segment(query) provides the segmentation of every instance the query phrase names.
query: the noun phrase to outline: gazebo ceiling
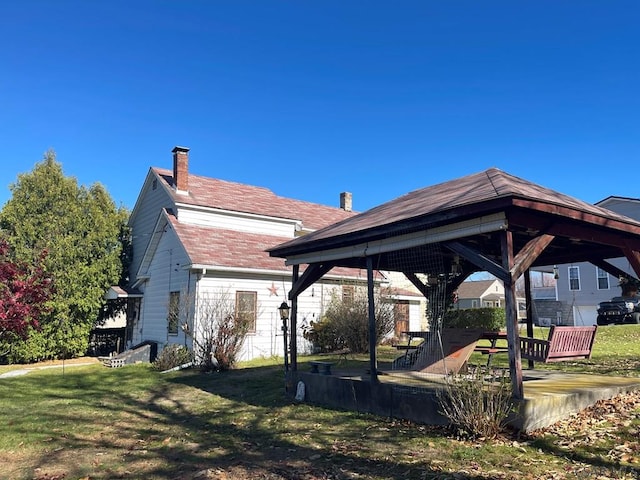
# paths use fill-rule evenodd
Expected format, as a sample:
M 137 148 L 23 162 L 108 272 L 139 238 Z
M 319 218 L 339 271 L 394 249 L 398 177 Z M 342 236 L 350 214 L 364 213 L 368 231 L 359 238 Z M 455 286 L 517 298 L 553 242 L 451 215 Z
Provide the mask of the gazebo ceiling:
M 586 261 L 601 265 L 604 259 L 633 255 L 640 251 L 640 222 L 516 177 L 495 168 L 414 191 L 351 218 L 269 249 L 270 256 L 286 258 L 286 264 L 319 264 L 366 268 L 366 256 L 373 257 L 375 269 L 427 274 L 437 255 L 447 268 L 461 257 L 464 273 L 469 274 L 482 269 L 482 258 L 500 265 L 502 252 L 501 238 L 504 231 L 512 234 L 514 252 L 520 252 L 531 240 L 547 235 L 554 236 L 546 248 L 541 248 L 531 266 L 535 267 Z M 413 259 L 409 264 L 399 257 Z M 473 263 L 467 261 L 474 256 Z

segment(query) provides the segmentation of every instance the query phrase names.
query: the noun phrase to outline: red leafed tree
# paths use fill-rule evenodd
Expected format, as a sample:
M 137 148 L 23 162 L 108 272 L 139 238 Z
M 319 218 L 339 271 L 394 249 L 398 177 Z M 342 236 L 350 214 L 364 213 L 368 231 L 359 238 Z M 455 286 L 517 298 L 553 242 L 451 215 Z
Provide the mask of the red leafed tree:
M 49 311 L 48 301 L 52 292 L 52 282 L 50 277 L 43 268 L 43 261 L 47 252 L 41 254 L 32 265 L 12 259 L 10 246 L 4 239 L 0 239 L 0 343 L 6 344 L 16 338 L 25 339 L 30 329 L 39 329 L 39 317 Z

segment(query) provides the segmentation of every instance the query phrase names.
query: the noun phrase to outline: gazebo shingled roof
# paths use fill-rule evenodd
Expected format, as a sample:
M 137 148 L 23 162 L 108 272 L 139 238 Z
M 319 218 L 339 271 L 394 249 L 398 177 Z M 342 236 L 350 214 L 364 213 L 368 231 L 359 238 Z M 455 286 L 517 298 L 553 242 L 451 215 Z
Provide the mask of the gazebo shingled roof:
M 556 237 L 552 243 L 535 261 L 534 266 L 549 265 L 623 256 L 622 248 L 640 249 L 640 222 L 514 176 L 493 167 L 485 171 L 411 192 L 396 199 L 337 223 L 272 248 L 268 251 L 274 256 L 287 258 L 288 263 L 296 263 L 296 257 L 311 253 L 324 252 L 339 248 L 351 247 L 415 232 L 447 227 L 455 224 L 480 225 L 484 219 L 495 219 L 498 213 L 506 221 L 498 228 L 513 231 L 516 251 L 538 235 L 545 233 Z M 491 232 L 483 231 L 476 235 L 463 235 L 465 241 L 486 255 L 500 257 L 500 247 L 492 237 Z M 354 262 L 364 265 L 362 257 L 358 260 L 351 258 L 340 258 L 336 263 L 352 266 Z M 394 270 L 394 264 L 382 261 L 381 269 Z

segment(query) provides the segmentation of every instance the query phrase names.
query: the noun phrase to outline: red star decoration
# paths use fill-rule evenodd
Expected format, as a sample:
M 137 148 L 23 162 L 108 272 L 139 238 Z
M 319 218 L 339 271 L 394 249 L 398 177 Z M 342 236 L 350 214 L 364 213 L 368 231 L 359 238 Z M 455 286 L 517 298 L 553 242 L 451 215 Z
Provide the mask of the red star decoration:
M 270 292 L 270 296 L 274 296 L 273 295 L 277 296 L 278 294 L 278 287 L 275 286 L 273 282 L 272 283 L 271 287 L 267 287 Z

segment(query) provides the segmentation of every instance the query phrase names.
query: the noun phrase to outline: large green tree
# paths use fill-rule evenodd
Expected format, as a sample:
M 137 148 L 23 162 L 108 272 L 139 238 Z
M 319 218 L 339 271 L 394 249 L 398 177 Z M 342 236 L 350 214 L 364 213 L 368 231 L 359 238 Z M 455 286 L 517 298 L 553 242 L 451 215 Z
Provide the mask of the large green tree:
M 124 207 L 117 207 L 104 187 L 97 183 L 89 187 L 79 186 L 75 178 L 66 176 L 53 151 L 49 151 L 31 172 L 19 175 L 17 180 L 11 187 L 12 196 L 0 212 L 0 226 L 18 258 L 23 261 L 33 261 L 35 254 L 46 250 L 45 269 L 53 278 L 54 290 L 50 313 L 40 320 L 40 331 L 32 330 L 26 340 L 12 346 L 12 360 L 17 361 L 35 361 L 45 359 L 71 357 L 84 354 L 88 346 L 89 333 L 104 306 L 104 293 L 110 285 L 123 283 L 123 272 L 127 269 L 123 264 L 123 239 L 125 235 L 128 212 Z

